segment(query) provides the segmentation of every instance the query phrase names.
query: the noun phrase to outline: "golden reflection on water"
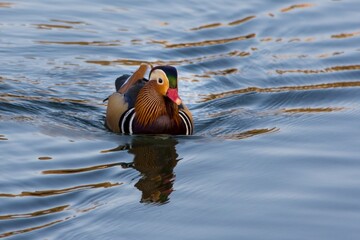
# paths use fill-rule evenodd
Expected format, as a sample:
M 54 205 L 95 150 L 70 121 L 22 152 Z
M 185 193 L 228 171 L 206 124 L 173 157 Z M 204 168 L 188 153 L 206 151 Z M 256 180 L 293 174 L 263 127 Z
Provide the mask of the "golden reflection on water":
M 272 41 L 272 37 L 268 37 L 260 39 L 261 42 L 268 42 Z
M 198 27 L 195 27 L 190 29 L 191 31 L 195 31 L 209 28 L 214 28 L 219 27 L 223 25 L 222 23 L 212 23 L 210 24 L 202 25 Z
M 344 107 L 324 107 L 320 108 L 294 108 L 282 109 L 281 112 L 286 113 L 317 113 L 328 112 L 341 111 L 345 109 Z
M 7 93 L 4 93 L 0 94 L 0 101 L 7 102 L 20 100 L 35 101 L 47 101 L 59 103 L 69 103 L 88 104 L 89 102 L 89 100 L 74 99 L 70 99 L 51 97 L 49 98 L 37 96 L 29 96 L 19 95 Z
M 112 41 L 36 41 L 36 43 L 42 44 L 46 44 L 46 45 L 50 44 L 63 45 L 71 45 L 90 46 L 118 46 L 122 45 L 121 41 L 119 40 L 116 40 Z
M 276 127 L 272 127 L 274 128 L 267 128 L 253 129 L 241 132 L 223 133 L 224 131 L 225 130 L 221 128 L 215 129 L 211 129 L 213 130 L 209 133 L 207 133 L 211 136 L 216 136 L 216 138 L 228 140 L 239 140 L 253 137 L 259 135 L 277 132 L 281 130 L 280 129 Z
M 61 212 L 66 210 L 70 205 L 62 205 L 64 206 L 60 206 L 47 209 L 43 210 L 41 210 L 29 213 L 19 214 L 0 215 L 0 220 L 17 219 L 22 218 L 22 219 L 26 218 L 30 218 L 35 217 L 47 215 L 49 214 Z
M 61 29 L 71 29 L 74 27 L 65 25 L 45 24 L 33 24 L 39 29 L 54 29 L 52 28 Z
M 5 136 L 5 135 L 0 134 L 0 141 L 4 141 L 8 140 Z
M 238 71 L 238 69 L 234 68 L 230 68 L 228 69 L 213 71 L 207 71 L 203 73 L 205 74 L 199 75 L 194 75 L 194 77 L 207 78 L 211 78 L 213 76 L 225 76 L 231 74 L 237 73 Z
M 233 21 L 227 24 L 230 26 L 232 26 L 242 24 L 251 20 L 255 18 L 257 16 L 250 16 L 237 20 Z
M 0 8 L 9 8 L 13 6 L 14 4 L 15 3 L 4 2 L 0 2 Z
M 284 8 L 279 11 L 283 12 L 288 12 L 296 9 L 307 8 L 315 6 L 315 4 L 305 3 L 301 4 L 298 4 L 292 5 L 288 7 Z
M 337 56 L 341 55 L 345 53 L 344 51 L 339 52 L 337 51 L 329 53 L 323 53 L 314 55 L 304 54 L 277 54 L 273 55 L 274 58 L 284 60 L 290 59 L 294 59 L 315 58 L 328 58 L 333 56 Z
M 38 160 L 52 160 L 52 157 L 44 156 L 40 157 L 38 157 Z
M 25 191 L 19 194 L 0 193 L 0 197 L 44 197 L 58 195 L 73 192 L 78 190 L 82 190 L 98 188 L 108 188 L 122 185 L 122 183 L 116 183 L 105 182 L 101 183 L 91 184 L 77 186 L 68 188 L 53 190 L 44 190 L 31 192 L 27 192 Z
M 275 42 L 279 43 L 284 42 L 292 43 L 299 42 L 304 42 L 308 43 L 313 42 L 317 39 L 314 37 L 303 37 L 305 38 L 297 37 L 292 37 L 287 39 L 285 38 L 274 37 L 268 36 L 269 37 L 264 37 L 260 39 L 260 42 Z M 343 33 L 335 34 L 331 35 L 330 38 L 335 39 L 340 39 L 356 37 L 360 36 L 360 31 L 356 31 L 356 32 L 347 33 Z M 160 43 L 165 44 L 168 42 L 164 41 L 160 41 L 156 43 Z
M 67 210 L 69 210 L 70 205 L 64 205 L 62 206 L 56 207 L 48 209 L 25 214 L 15 214 L 0 216 L 0 220 L 23 219 L 35 217 L 48 215 L 50 214 L 63 212 Z M 49 227 L 62 222 L 67 221 L 76 217 L 78 216 L 74 213 L 73 215 L 65 217 L 65 218 L 52 221 L 48 222 L 48 223 L 32 227 L 20 229 L 3 233 L 0 233 L 0 238 L 4 238 L 13 236 L 30 232 L 38 230 Z M 94 209 L 98 207 L 100 205 L 94 205 L 94 206 L 84 209 L 78 210 L 77 213 L 82 213 L 87 212 Z
M 251 20 L 255 18 L 257 16 L 250 16 L 230 22 L 226 24 L 220 23 L 213 23 L 202 25 L 198 27 L 191 28 L 190 30 L 192 31 L 196 31 L 204 29 L 213 28 L 215 28 L 223 26 L 233 26 L 237 25 L 242 24 Z
M 224 134 L 226 135 L 220 135 L 220 139 L 221 138 L 229 140 L 238 140 L 253 137 L 257 135 L 265 134 L 270 133 L 276 132 L 280 130 L 280 129 L 275 127 L 273 128 L 268 128 L 258 129 L 254 129 L 238 133 Z
M 50 19 L 50 21 L 55 22 L 63 23 L 67 24 L 76 25 L 88 25 L 88 23 L 81 21 L 72 21 L 66 20 L 54 19 Z
M 14 214 L 0 215 L 0 220 L 13 220 L 18 219 L 22 220 L 34 218 L 42 216 L 45 216 L 63 212 L 70 210 L 70 205 L 61 205 L 63 206 L 52 207 L 52 208 L 40 210 L 28 213 L 20 213 Z M 1 233 L 0 234 L 0 238 L 4 238 L 30 232 L 49 227 L 54 225 L 71 219 L 76 217 L 78 215 L 74 214 L 61 219 L 56 220 L 40 225 L 39 225 L 32 227 L 24 228 L 7 232 Z M 100 204 L 96 204 L 93 206 L 82 209 L 80 209 L 76 211 L 78 213 L 82 213 L 87 212 L 96 208 L 101 205 Z
M 281 70 L 276 70 L 276 73 L 281 74 L 279 75 L 290 73 L 298 73 L 311 74 L 328 73 L 332 72 L 345 71 L 360 70 L 360 65 L 349 65 L 345 66 L 338 66 L 330 67 L 323 69 L 299 69 Z
M 116 64 L 128 66 L 138 66 L 142 63 L 146 63 L 152 65 L 155 63 L 155 62 L 144 61 L 140 60 L 122 59 L 119 59 L 115 60 L 86 60 L 85 62 L 87 63 L 96 64 L 104 66 L 107 66 Z M 156 61 L 157 64 L 158 63 L 162 63 L 162 61 Z M 175 64 L 170 64 L 173 65 L 177 65 Z
M 141 45 L 143 41 L 142 39 L 132 39 L 130 42 L 134 45 Z
M 49 227 L 56 224 L 70 219 L 70 217 L 66 217 L 68 218 L 53 221 L 45 224 L 34 227 L 22 229 L 19 230 L 2 233 L 0 233 L 0 238 L 3 238 L 12 236 L 20 234 L 26 233 L 37 230 Z
M 169 24 L 169 22 L 163 21 L 155 21 L 156 24 L 163 27 L 166 26 L 170 25 Z
M 67 169 L 49 170 L 45 170 L 41 172 L 44 174 L 74 174 L 78 173 L 94 171 L 99 170 L 105 169 L 117 166 L 121 166 L 121 163 L 115 163 L 111 164 L 106 164 L 93 166 L 84 168 L 71 169 Z
M 96 64 L 104 66 L 115 65 L 134 66 L 138 66 L 142 63 L 146 63 L 154 66 L 159 65 L 172 65 L 176 66 L 184 64 L 194 64 L 218 59 L 228 57 L 245 57 L 250 55 L 250 53 L 249 52 L 239 51 L 235 50 L 227 53 L 216 54 L 212 55 L 207 55 L 199 57 L 193 58 L 189 58 L 177 60 L 173 60 L 163 61 L 164 60 L 150 61 L 141 60 L 127 59 L 105 60 L 86 60 L 85 62 L 87 63 Z
M 318 58 L 327 58 L 332 56 L 336 56 L 344 54 L 344 52 L 332 52 L 334 53 L 322 54 L 318 55 Z
M 331 38 L 341 39 L 344 38 L 348 38 L 355 37 L 360 35 L 360 31 L 358 32 L 348 33 L 344 33 L 331 35 Z
M 162 40 L 161 41 L 157 40 L 153 40 L 150 42 L 155 43 L 161 44 L 166 48 L 180 48 L 195 47 L 199 47 L 215 45 L 228 43 L 232 42 L 241 41 L 257 37 L 255 33 L 254 33 L 246 35 L 230 38 L 217 39 L 211 40 L 206 40 L 197 42 L 179 43 L 169 43 L 168 41 Z
M 342 82 L 328 83 L 312 85 L 294 86 L 288 86 L 268 88 L 248 87 L 249 88 L 240 89 L 229 91 L 219 93 L 203 95 L 204 96 L 200 102 L 204 102 L 212 100 L 226 97 L 239 94 L 243 94 L 253 92 L 263 93 L 264 92 L 269 93 L 276 92 L 299 91 L 303 91 L 323 89 L 340 88 L 360 87 L 360 81 L 356 81 L 354 82 Z

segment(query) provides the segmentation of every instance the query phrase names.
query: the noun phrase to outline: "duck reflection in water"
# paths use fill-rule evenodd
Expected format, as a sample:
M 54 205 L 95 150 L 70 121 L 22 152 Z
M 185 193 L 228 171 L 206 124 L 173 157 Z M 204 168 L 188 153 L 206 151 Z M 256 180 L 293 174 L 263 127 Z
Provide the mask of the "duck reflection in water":
M 120 165 L 124 168 L 133 168 L 141 173 L 141 177 L 135 185 L 142 193 L 141 202 L 144 203 L 165 203 L 169 201 L 169 196 L 173 190 L 173 185 L 175 177 L 173 170 L 179 160 L 177 159 L 178 155 L 175 147 L 178 142 L 170 136 L 158 136 L 154 137 L 144 136 L 139 136 L 132 139 L 132 144 L 122 148 L 128 149 L 129 153 L 134 155 L 134 160 L 130 163 L 123 163 Z

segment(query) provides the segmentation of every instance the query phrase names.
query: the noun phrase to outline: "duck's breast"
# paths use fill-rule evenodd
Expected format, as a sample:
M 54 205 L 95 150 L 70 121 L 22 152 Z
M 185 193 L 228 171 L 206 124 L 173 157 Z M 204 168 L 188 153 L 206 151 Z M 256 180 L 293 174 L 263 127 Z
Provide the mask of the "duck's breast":
M 158 118 L 151 124 L 147 126 L 144 127 L 137 123 L 136 118 L 135 119 L 133 123 L 133 132 L 136 134 L 161 134 L 180 135 L 185 135 L 186 133 L 186 128 L 185 124 L 181 121 L 179 126 L 177 123 L 178 122 L 166 115 L 163 115 Z

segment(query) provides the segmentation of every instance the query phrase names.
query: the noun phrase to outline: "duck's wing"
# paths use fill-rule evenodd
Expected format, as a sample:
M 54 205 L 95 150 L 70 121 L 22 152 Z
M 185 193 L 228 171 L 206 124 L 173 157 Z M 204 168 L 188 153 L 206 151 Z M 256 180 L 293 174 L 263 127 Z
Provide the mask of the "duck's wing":
M 130 75 L 129 74 L 125 74 L 119 77 L 115 80 L 115 84 L 116 92 L 118 92 L 121 87 L 130 77 Z
M 136 80 L 136 83 L 129 87 L 129 89 L 123 94 L 121 94 L 125 97 L 125 101 L 129 104 L 129 108 L 131 108 L 135 106 L 135 102 L 138 94 L 141 89 L 145 84 L 148 80 L 144 78 Z M 127 75 L 123 75 L 116 79 L 115 84 L 117 94 L 118 93 L 121 86 L 129 79 L 130 75 L 126 74 Z
M 144 85 L 147 80 L 143 78 L 147 70 L 148 66 L 147 64 L 141 64 L 139 68 L 135 71 L 133 75 L 123 75 L 116 79 L 115 84 L 116 92 L 111 95 L 107 98 L 108 102 L 107 106 L 106 119 L 105 123 L 108 128 L 114 132 L 121 132 L 119 125 L 120 120 L 123 114 L 129 110 L 134 107 L 137 95 L 140 90 Z
M 135 106 L 135 104 L 138 94 L 140 91 L 148 81 L 147 79 L 143 78 L 144 79 L 140 79 L 136 82 L 137 83 L 133 85 L 123 94 L 127 103 L 128 103 L 129 108 L 134 108 Z

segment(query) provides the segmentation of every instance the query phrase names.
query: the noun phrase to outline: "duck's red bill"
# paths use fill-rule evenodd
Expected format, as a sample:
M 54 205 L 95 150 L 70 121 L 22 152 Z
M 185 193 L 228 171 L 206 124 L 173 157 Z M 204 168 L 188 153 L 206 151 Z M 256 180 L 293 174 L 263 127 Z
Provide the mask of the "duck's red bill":
M 174 88 L 169 88 L 167 92 L 167 97 L 168 97 L 174 102 L 178 105 L 180 105 L 182 101 L 181 100 L 178 95 L 178 90 Z

